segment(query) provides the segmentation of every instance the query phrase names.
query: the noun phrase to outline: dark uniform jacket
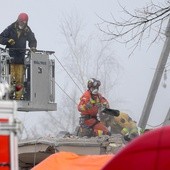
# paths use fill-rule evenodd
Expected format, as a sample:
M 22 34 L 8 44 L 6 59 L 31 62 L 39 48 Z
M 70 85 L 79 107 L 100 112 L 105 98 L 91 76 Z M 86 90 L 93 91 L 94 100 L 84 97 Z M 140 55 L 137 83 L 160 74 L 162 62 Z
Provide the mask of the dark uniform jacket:
M 0 44 L 5 45 L 7 46 L 5 47 L 10 49 L 9 52 L 10 56 L 13 58 L 12 63 L 19 64 L 24 64 L 25 52 L 26 47 L 26 43 L 28 40 L 28 45 L 30 48 L 35 47 L 36 49 L 37 45 L 37 41 L 35 37 L 33 32 L 31 30 L 29 26 L 27 26 L 22 30 L 18 29 L 17 22 L 14 22 L 14 23 L 7 27 L 0 35 Z M 13 39 L 15 42 L 15 44 L 14 45 L 10 45 L 8 42 L 9 39 Z

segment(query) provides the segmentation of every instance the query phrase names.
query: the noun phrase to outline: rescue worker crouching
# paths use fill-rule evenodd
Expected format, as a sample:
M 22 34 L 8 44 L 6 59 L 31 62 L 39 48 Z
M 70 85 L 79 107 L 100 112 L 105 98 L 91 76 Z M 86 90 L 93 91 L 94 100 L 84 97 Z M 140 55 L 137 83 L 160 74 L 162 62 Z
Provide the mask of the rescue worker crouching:
M 106 135 L 110 135 L 110 133 L 106 126 L 98 119 L 98 114 L 101 110 L 102 107 L 109 108 L 109 104 L 107 100 L 97 91 L 99 91 L 99 87 L 101 84 L 101 82 L 100 81 L 95 79 L 96 78 L 92 78 L 88 81 L 87 85 L 87 89 L 88 88 L 81 97 L 78 106 L 78 111 L 81 112 L 80 122 L 80 129 L 78 135 L 82 137 L 83 136 L 89 136 L 87 137 L 95 136 Z
M 114 117 L 114 121 L 121 129 L 121 134 L 125 137 L 123 138 L 127 141 L 130 141 L 136 137 L 139 136 L 138 129 L 135 121 L 133 121 L 131 117 L 126 113 L 122 112 L 119 113 L 121 114 L 117 117 Z
M 139 136 L 138 129 L 135 121 L 133 120 L 132 119 L 127 113 L 121 112 L 120 112 L 119 116 L 115 117 L 117 116 L 110 116 L 106 115 L 102 117 L 101 116 L 101 120 L 105 125 L 106 127 L 110 127 L 111 129 L 111 134 L 122 134 L 124 138 L 126 141 L 130 141 L 136 137 Z

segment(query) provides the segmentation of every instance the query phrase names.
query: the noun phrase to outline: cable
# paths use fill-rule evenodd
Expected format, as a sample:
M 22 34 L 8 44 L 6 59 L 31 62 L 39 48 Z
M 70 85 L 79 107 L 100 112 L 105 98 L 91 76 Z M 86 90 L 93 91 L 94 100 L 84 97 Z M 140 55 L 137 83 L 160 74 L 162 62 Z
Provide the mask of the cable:
M 157 125 L 153 126 L 154 125 L 146 124 L 150 127 L 155 128 L 160 126 L 164 124 L 166 121 L 163 121 L 163 122 Z
M 82 94 L 83 92 L 78 85 L 74 80 L 72 77 L 63 65 L 55 55 L 54 53 L 53 55 L 58 62 L 61 66 L 66 72 L 71 79 L 78 88 L 79 89 Z M 79 105 L 69 96 L 59 84 L 55 81 L 55 83 L 66 96 L 76 105 Z
M 77 105 L 78 105 L 67 93 L 63 90 L 59 84 L 55 81 L 55 83 L 63 92 L 64 94 L 65 92 L 66 96 L 70 98 L 73 102 L 74 103 Z
M 72 80 L 76 86 L 77 86 L 81 93 L 83 93 L 83 92 L 78 85 L 74 80 L 69 73 L 62 64 L 59 60 L 55 55 L 56 54 L 53 54 L 56 59 L 58 62 L 66 72 Z
M 155 128 L 160 126 L 164 123 L 162 121 L 162 123 L 154 126 L 152 125 L 146 124 L 150 127 Z

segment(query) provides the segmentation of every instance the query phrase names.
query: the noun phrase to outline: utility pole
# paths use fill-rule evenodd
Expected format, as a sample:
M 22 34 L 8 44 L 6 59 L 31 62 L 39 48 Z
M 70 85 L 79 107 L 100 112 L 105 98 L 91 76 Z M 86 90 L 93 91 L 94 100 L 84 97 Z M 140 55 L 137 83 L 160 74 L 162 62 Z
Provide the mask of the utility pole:
M 166 35 L 166 39 L 164 44 L 163 49 L 158 62 L 151 85 L 148 93 L 147 98 L 145 102 L 141 117 L 140 118 L 138 125 L 141 129 L 145 129 L 153 104 L 158 88 L 165 68 L 165 64 L 166 65 L 170 50 L 170 19 L 169 19 L 165 34 Z

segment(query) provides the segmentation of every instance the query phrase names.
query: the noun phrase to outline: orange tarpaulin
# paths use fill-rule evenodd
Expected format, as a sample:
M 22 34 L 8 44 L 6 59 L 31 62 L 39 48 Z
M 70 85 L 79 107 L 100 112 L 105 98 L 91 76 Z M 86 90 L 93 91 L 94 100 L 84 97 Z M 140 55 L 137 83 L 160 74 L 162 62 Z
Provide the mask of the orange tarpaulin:
M 68 152 L 60 152 L 50 156 L 40 163 L 33 168 L 31 169 L 34 170 L 100 170 L 112 157 L 113 159 L 113 155 L 81 155 L 81 156 L 74 153 Z

